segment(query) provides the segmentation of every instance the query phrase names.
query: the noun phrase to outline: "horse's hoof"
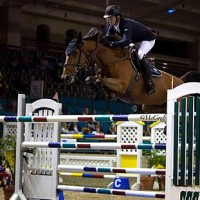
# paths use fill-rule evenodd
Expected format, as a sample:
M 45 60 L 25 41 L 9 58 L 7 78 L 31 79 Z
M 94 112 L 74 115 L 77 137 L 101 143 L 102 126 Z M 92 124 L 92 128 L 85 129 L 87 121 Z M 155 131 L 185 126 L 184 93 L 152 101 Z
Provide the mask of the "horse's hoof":
M 96 83 L 100 83 L 102 81 L 100 79 L 96 79 Z
M 113 93 L 108 93 L 110 94 L 106 94 L 106 99 L 112 101 L 117 101 L 117 96 Z
M 88 76 L 85 80 L 86 84 L 88 84 L 92 83 L 90 76 Z

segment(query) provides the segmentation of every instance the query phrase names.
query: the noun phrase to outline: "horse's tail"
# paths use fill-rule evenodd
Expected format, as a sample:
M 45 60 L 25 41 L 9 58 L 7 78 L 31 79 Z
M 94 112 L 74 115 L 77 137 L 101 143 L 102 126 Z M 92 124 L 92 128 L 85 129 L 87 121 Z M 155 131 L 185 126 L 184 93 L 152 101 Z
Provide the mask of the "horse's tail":
M 192 82 L 200 82 L 200 72 L 198 71 L 189 71 L 191 72 L 188 72 L 184 75 L 180 78 L 185 82 L 183 83 Z

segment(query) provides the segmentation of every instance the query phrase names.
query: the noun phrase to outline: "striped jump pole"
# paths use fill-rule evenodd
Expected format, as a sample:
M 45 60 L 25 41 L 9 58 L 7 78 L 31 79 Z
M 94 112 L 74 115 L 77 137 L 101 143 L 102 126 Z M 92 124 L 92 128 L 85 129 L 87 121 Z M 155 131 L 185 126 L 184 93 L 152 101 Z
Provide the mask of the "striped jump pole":
M 122 178 L 135 178 L 135 176 L 131 174 L 116 174 L 118 175 L 109 174 L 93 173 L 88 173 L 72 172 L 59 172 L 59 175 L 64 176 L 77 177 L 88 178 L 92 178 L 107 179 Z
M 76 133 L 78 134 L 60 134 L 61 139 L 62 138 L 69 139 L 108 139 L 115 140 L 117 139 L 117 135 L 113 135 L 97 134 L 80 134 Z
M 58 184 L 57 189 L 64 191 L 70 191 L 81 192 L 92 193 L 105 194 L 114 195 L 129 196 L 145 198 L 165 198 L 165 193 L 163 192 L 151 192 L 141 191 L 123 190 L 112 189 L 102 188 L 87 187 L 75 186 L 63 185 L 59 185 Z
M 66 171 L 70 171 L 75 172 L 73 171 L 80 172 L 95 172 L 112 173 L 128 173 L 137 174 L 160 175 L 165 175 L 165 169 L 160 169 L 142 168 L 124 168 L 106 167 L 92 167 L 82 166 L 62 165 L 58 165 L 58 170 L 62 171 L 62 170 Z
M 59 175 L 64 176 L 76 177 L 89 178 L 95 178 L 106 179 L 110 179 L 108 178 L 113 179 L 119 177 L 134 177 L 132 176 L 123 176 L 127 174 L 120 175 L 104 174 L 96 173 L 90 174 L 86 173 L 70 172 L 59 172 Z
M 165 122 L 166 120 L 166 114 L 130 114 L 126 115 L 63 115 L 43 116 L 0 116 L 0 122 L 48 122 L 109 122 L 128 121 L 160 121 Z
M 85 134 L 77 133 L 71 134 L 61 133 L 60 136 L 62 139 L 86 139 L 84 140 L 91 139 L 106 140 L 115 140 L 117 139 L 117 135 L 113 135 L 97 134 Z M 151 140 L 151 136 L 143 136 L 142 139 L 146 141 L 147 141 Z
M 132 149 L 151 150 L 157 150 L 155 149 L 165 150 L 166 148 L 166 144 L 156 143 L 158 144 L 154 144 L 136 143 L 127 143 L 129 144 L 121 143 L 75 143 L 57 142 L 31 142 L 27 141 L 22 143 L 22 147 L 26 147 L 45 148 L 55 148 L 74 149 L 89 149 L 108 150 L 127 149 Z
M 66 139 L 100 139 L 105 140 L 103 139 L 108 140 L 115 140 L 117 139 L 117 135 L 113 135 L 101 134 L 80 134 L 82 133 L 69 134 L 63 133 L 65 134 L 60 134 L 60 137 Z M 149 140 L 152 138 L 149 136 L 143 136 L 142 139 L 145 140 Z

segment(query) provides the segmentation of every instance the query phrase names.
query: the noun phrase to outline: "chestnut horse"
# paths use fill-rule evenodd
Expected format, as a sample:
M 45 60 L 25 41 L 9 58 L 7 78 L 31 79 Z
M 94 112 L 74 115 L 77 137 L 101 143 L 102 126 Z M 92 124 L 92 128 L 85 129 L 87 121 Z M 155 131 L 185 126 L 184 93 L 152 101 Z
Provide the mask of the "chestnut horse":
M 99 84 L 102 83 L 104 87 L 108 92 L 113 93 L 122 101 L 128 103 L 133 103 L 143 105 L 143 111 L 146 113 L 152 113 L 165 112 L 165 107 L 160 107 L 165 104 L 167 100 L 167 90 L 175 87 L 185 82 L 181 79 L 171 74 L 161 71 L 162 76 L 158 78 L 152 77 L 155 84 L 155 93 L 147 95 L 143 76 L 137 79 L 138 71 L 133 67 L 132 60 L 130 56 L 129 48 L 118 48 L 112 49 L 105 46 L 101 43 L 99 37 L 88 37 L 82 38 L 80 33 L 78 39 L 73 39 L 66 50 L 66 58 L 61 78 L 65 80 L 69 84 L 73 83 L 79 70 L 93 66 L 98 68 L 101 70 L 100 75 L 97 80 L 100 81 Z M 187 79 L 185 76 L 185 80 Z

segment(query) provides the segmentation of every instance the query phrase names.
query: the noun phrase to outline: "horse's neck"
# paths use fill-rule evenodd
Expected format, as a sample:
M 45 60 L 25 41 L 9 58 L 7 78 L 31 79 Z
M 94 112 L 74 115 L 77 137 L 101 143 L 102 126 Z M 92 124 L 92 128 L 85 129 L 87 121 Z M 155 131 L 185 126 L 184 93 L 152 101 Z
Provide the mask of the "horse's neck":
M 128 58 L 130 57 L 128 53 L 128 50 L 123 50 L 119 48 L 117 49 L 112 49 L 102 46 L 101 47 L 98 51 L 97 54 L 97 59 L 102 66 L 112 65 L 110 64 L 114 63 L 113 64 L 123 59 Z

